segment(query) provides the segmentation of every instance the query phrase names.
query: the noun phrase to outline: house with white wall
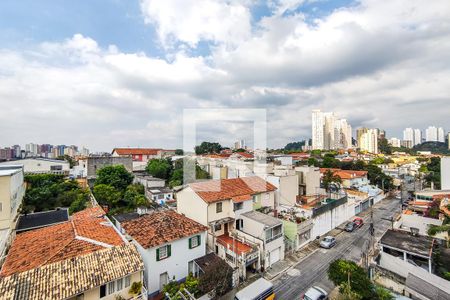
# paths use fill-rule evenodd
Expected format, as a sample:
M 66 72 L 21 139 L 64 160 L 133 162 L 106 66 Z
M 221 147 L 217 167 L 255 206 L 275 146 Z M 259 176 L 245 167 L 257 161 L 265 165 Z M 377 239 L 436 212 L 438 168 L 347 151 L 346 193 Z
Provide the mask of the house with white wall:
M 121 230 L 136 246 L 144 262 L 144 279 L 149 295 L 156 295 L 162 290 L 163 286 L 173 280 L 180 281 L 187 277 L 188 273 L 193 271 L 194 264 L 194 260 L 206 255 L 206 235 L 207 227 L 187 217 L 172 210 L 165 210 L 163 211 L 155 211 L 127 221 L 121 222 Z
M 242 214 L 257 209 L 275 209 L 275 195 L 276 187 L 259 177 L 254 176 L 240 178 L 215 180 L 193 183 L 177 193 L 177 211 L 208 227 L 207 245 L 209 251 L 214 252 L 224 259 L 233 267 L 239 268 L 241 277 L 246 277 L 247 268 L 260 269 L 261 265 L 258 248 L 258 244 L 236 233 L 236 231 L 242 229 Z
M 67 161 L 54 159 L 42 158 L 27 158 L 18 160 L 2 162 L 1 161 L 0 166 L 17 165 L 22 165 L 24 170 L 24 174 L 52 174 L 69 175 L 70 169 L 70 165 Z
M 257 211 L 248 211 L 248 212 L 241 214 L 242 223 L 239 230 L 237 230 L 237 234 L 259 245 L 261 267 L 265 269 L 269 268 L 277 262 L 284 259 L 284 251 L 283 222 L 279 219 Z
M 7 166 L 0 166 L 0 263 L 5 252 L 12 239 L 12 233 L 16 225 L 18 217 L 18 210 L 22 202 L 25 192 L 24 176 L 23 167 L 21 166 L 5 165 Z

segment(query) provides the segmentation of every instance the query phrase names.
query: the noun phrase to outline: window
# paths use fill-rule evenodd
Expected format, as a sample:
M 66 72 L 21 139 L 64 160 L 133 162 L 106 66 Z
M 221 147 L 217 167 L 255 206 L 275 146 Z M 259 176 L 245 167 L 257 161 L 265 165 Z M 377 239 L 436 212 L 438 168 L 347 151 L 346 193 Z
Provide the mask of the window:
M 100 298 L 102 298 L 106 296 L 106 285 L 102 285 L 101 287 L 100 285 Z
M 220 231 L 222 227 L 221 224 L 215 224 L 214 227 L 215 232 L 216 231 Z
M 2 210 L 2 203 L 0 201 L 0 213 Z
M 50 170 L 62 170 L 62 165 L 52 165 L 54 166 L 50 166 Z
M 243 226 L 243 219 L 237 219 L 236 222 L 236 228 L 237 230 L 241 230 Z
M 115 281 L 111 281 L 113 282 L 109 282 L 108 285 L 108 294 L 111 294 L 115 292 Z
M 117 280 L 117 291 L 119 291 L 123 289 L 123 279 L 121 278 Z
M 131 275 L 129 275 L 125 277 L 125 287 L 129 287 L 131 283 Z
M 189 249 L 191 249 L 195 248 L 199 246 L 201 242 L 201 237 L 202 236 L 199 235 L 189 238 Z
M 157 261 L 159 261 L 167 258 L 171 256 L 171 245 L 167 245 L 162 247 L 161 247 L 157 249 L 156 250 Z
M 243 207 L 243 203 L 241 202 L 239 203 L 234 203 L 234 211 L 241 210 Z
M 158 200 L 163 199 L 164 199 L 164 194 L 159 194 L 158 196 Z
M 216 213 L 221 213 L 222 211 L 222 202 L 218 202 L 220 203 L 216 203 Z

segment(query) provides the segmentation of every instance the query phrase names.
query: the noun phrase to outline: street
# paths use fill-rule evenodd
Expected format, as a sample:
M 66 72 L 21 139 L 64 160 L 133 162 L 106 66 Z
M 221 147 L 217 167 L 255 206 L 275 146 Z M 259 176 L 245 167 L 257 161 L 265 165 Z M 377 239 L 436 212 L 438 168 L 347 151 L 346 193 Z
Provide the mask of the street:
M 350 233 L 343 231 L 336 236 L 337 241 L 337 245 L 331 249 L 320 249 L 315 252 L 282 275 L 273 281 L 275 293 L 278 299 L 300 299 L 300 296 L 310 287 L 316 285 L 321 287 L 330 292 L 334 287 L 333 283 L 328 280 L 327 275 L 327 271 L 330 263 L 337 259 L 342 258 L 355 261 L 359 261 L 362 255 L 362 250 L 367 248 L 370 238 L 369 230 L 370 218 L 370 209 L 358 215 L 364 219 L 364 226 Z M 373 215 L 375 230 L 375 237 L 377 241 L 385 231 L 391 227 L 391 223 L 389 220 L 395 213 L 400 211 L 400 201 L 393 198 L 389 198 L 378 203 L 373 206 Z

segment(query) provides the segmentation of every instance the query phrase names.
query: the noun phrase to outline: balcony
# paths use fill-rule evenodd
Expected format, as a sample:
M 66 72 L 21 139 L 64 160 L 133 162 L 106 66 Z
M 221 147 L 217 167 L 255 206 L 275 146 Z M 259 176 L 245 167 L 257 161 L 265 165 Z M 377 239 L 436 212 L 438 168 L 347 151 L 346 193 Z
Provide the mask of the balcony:
M 347 196 L 344 196 L 340 198 L 327 198 L 323 201 L 317 203 L 312 212 L 312 216 L 315 217 L 317 216 L 325 213 L 332 210 L 337 207 L 346 203 L 347 203 L 348 199 Z

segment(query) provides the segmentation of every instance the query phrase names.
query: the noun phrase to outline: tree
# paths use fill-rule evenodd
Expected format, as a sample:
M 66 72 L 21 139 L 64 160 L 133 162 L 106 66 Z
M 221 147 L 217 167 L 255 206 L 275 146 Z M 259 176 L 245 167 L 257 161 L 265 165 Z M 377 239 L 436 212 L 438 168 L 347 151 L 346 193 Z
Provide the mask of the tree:
M 320 162 L 315 158 L 314 157 L 310 157 L 307 162 L 308 166 L 320 167 L 318 166 L 320 166 Z
M 341 259 L 338 259 L 331 263 L 328 270 L 328 278 L 337 286 L 342 286 L 342 284 L 347 284 L 350 286 L 350 290 L 361 296 L 362 299 L 376 299 L 376 295 L 374 295 L 374 288 L 372 283 L 368 277 L 364 269 L 357 265 L 355 262 Z
M 127 187 L 127 188 L 124 194 L 123 201 L 124 201 L 126 206 L 130 208 L 134 208 L 140 206 L 147 206 L 148 202 L 145 196 L 145 189 L 143 185 L 139 184 L 132 184 Z
M 221 145 L 219 143 L 215 142 L 211 143 L 212 142 L 202 142 L 199 146 L 195 146 L 195 153 L 198 155 L 203 154 L 207 154 L 218 153 L 223 149 Z
M 394 300 L 395 298 L 390 291 L 382 287 L 383 286 L 376 285 L 375 287 L 375 291 L 378 300 Z
M 172 166 L 169 160 L 167 159 L 153 159 L 148 162 L 148 163 L 146 167 L 146 171 L 153 176 L 158 178 L 165 179 L 169 179 L 172 172 Z
M 390 144 L 388 142 L 386 138 L 382 138 L 378 140 L 378 149 L 380 153 L 387 154 L 392 154 L 392 148 Z
M 336 159 L 332 156 L 325 156 L 323 160 L 322 165 L 321 167 L 326 168 L 340 168 L 341 164 L 339 160 Z
M 43 174 L 38 174 L 36 175 L 29 175 L 25 176 L 25 180 L 27 183 L 27 189 L 24 197 L 23 212 L 36 212 L 54 209 L 58 207 L 73 207 L 73 209 L 83 207 L 88 200 L 89 202 L 89 193 L 81 188 L 76 180 L 64 180 L 63 175 Z M 76 200 L 77 203 L 73 204 Z
M 284 150 L 289 151 L 301 151 L 302 147 L 303 146 L 305 145 L 305 141 L 300 141 L 298 142 L 292 142 L 287 144 L 284 148 Z
M 184 155 L 184 151 L 181 149 L 176 149 L 175 151 L 175 155 Z
M 70 168 L 74 168 L 72 167 L 75 166 L 75 160 L 70 156 L 66 154 L 67 155 L 59 156 L 56 158 L 59 160 L 63 160 L 69 163 Z
M 217 298 L 227 293 L 232 287 L 232 277 L 233 271 L 231 267 L 223 260 L 217 257 L 211 264 L 205 268 L 204 273 L 201 274 L 199 278 L 199 284 L 198 289 L 204 294 L 209 293 L 213 293 Z
M 337 175 L 335 175 L 333 171 L 329 170 L 327 170 L 324 174 L 322 180 L 323 186 L 327 192 L 331 192 L 330 191 L 331 186 L 335 183 L 341 184 L 342 182 L 342 178 Z
M 117 165 L 113 166 L 107 166 L 100 169 L 97 173 L 97 178 L 94 185 L 99 185 L 103 184 L 112 186 L 118 191 L 122 192 L 125 191 L 126 187 L 132 183 L 133 179 L 133 175 L 127 171 L 123 165 Z
M 111 207 L 115 207 L 121 199 L 121 192 L 112 186 L 105 184 L 98 184 L 94 186 L 93 193 L 97 201 L 101 204 L 105 204 Z

